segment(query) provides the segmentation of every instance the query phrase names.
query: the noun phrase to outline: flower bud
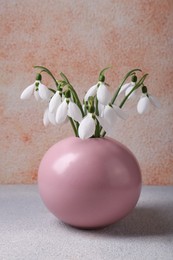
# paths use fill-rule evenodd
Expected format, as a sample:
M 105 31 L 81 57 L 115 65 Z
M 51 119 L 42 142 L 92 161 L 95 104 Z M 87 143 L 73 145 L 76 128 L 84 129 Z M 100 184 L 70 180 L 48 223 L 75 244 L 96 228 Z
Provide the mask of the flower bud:
M 42 80 L 42 76 L 39 72 L 36 76 L 36 80 L 41 81 Z

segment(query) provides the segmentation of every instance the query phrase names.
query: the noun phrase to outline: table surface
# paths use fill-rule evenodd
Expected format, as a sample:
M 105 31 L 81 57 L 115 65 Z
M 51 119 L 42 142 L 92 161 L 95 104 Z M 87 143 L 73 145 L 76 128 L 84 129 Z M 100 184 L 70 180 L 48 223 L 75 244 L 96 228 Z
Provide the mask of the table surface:
M 136 207 L 127 217 L 120 221 L 103 229 L 95 230 L 79 230 L 64 224 L 57 219 L 46 209 L 41 200 L 36 185 L 0 185 L 0 260 L 52 260 L 56 259 L 65 260 L 113 260 L 117 259 L 134 260 L 173 260 L 173 186 L 143 186 L 140 198 Z

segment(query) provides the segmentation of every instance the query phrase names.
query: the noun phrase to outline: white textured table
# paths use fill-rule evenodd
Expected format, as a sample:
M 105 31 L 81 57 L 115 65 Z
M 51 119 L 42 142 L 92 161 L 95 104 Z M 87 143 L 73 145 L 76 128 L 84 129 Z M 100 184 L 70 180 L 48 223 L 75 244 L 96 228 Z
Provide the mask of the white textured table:
M 173 187 L 143 187 L 140 199 L 137 206 L 129 216 L 113 225 L 103 229 L 89 231 L 79 230 L 63 224 L 54 217 L 44 206 L 38 194 L 37 186 L 33 185 L 0 185 L 0 260 L 11 260 L 15 259 L 20 260 L 58 260 L 114 260 L 118 259 L 131 260 L 173 260 Z

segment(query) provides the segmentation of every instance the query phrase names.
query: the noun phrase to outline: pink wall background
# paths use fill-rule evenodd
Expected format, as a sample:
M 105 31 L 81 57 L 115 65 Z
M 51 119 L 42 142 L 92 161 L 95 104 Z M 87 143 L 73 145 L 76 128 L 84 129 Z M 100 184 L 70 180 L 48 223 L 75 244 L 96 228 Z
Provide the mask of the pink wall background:
M 172 169 L 173 161 L 173 36 L 173 0 L 130 0 L 99 0 L 95 1 L 87 0 L 59 0 L 55 1 L 15 0 L 0 0 L 0 33 L 1 37 L 0 44 L 0 150 L 0 183 L 31 183 L 36 182 L 38 166 L 42 157 L 47 149 L 57 141 L 72 134 L 71 126 L 49 127 L 45 129 L 41 121 L 45 103 L 39 104 L 33 99 L 27 102 L 23 102 L 18 98 L 23 89 L 34 81 L 35 73 L 32 65 L 45 65 L 57 75 L 61 70 L 67 75 L 82 97 L 86 90 L 97 81 L 98 72 L 110 63 L 114 68 L 107 73 L 107 80 L 112 86 L 117 86 L 125 73 L 138 66 L 150 74 L 147 82 L 150 92 L 159 98 L 162 105 L 162 110 L 153 109 L 147 116 L 139 116 L 133 104 L 129 105 L 129 119 L 125 122 L 120 121 L 117 125 L 114 137 L 129 147 L 134 153 L 139 161 L 142 171 L 144 184 L 173 184 L 173 173 Z M 51 80 L 46 76 L 43 83 L 51 85 Z

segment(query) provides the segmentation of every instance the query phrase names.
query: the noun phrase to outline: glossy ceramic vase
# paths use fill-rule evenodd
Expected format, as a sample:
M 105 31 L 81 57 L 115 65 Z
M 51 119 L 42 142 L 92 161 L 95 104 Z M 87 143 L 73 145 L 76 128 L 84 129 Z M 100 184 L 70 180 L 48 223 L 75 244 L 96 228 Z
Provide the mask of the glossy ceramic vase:
M 39 168 L 38 179 L 38 186 L 41 197 L 47 208 L 59 219 L 66 223 L 79 228 L 89 229 L 103 227 L 113 223 L 123 218 L 135 207 L 141 192 L 141 175 L 138 163 L 133 154 L 122 144 L 110 138 L 90 138 L 85 140 L 75 137 L 70 137 L 61 141 L 54 145 L 47 151 L 42 160 Z

